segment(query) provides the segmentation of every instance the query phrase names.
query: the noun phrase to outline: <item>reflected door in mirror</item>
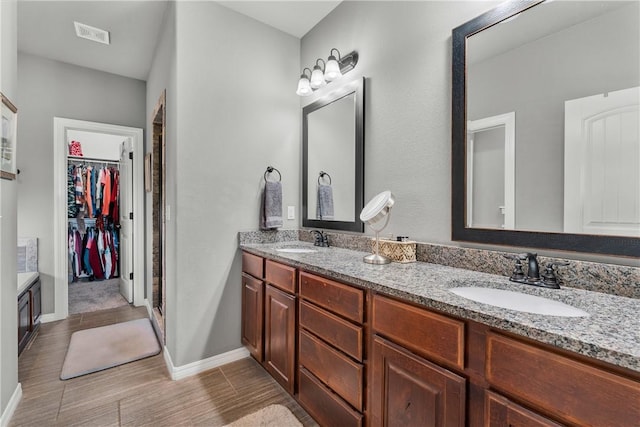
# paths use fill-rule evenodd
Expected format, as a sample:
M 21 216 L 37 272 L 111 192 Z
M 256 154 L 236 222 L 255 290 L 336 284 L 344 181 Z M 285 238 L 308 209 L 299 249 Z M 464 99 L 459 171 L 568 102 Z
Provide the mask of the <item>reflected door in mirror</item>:
M 308 114 L 308 153 L 307 188 L 308 194 L 307 217 L 313 219 L 335 221 L 354 221 L 355 217 L 353 202 L 355 198 L 355 119 L 355 94 L 352 93 Z M 320 172 L 326 172 L 327 176 L 320 176 Z

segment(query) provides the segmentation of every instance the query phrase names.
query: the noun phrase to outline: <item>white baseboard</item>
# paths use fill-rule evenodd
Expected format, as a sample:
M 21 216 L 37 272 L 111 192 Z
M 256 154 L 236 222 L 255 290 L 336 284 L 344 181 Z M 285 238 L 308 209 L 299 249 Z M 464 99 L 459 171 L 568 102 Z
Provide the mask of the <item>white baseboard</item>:
M 6 408 L 0 417 L 0 426 L 4 427 L 8 426 L 14 413 L 20 402 L 22 395 L 21 383 L 18 383 L 11 398 L 8 403 Z
M 149 300 L 145 298 L 144 300 L 144 304 L 142 304 L 146 307 L 149 317 L 152 318 L 153 316 L 153 309 Z
M 61 317 L 56 313 L 48 313 L 46 314 L 42 314 L 40 318 L 41 323 L 47 323 L 65 319 L 67 317 Z
M 247 349 L 243 347 L 218 355 L 205 359 L 177 367 L 173 365 L 170 354 L 166 347 L 164 347 L 163 354 L 167 368 L 173 380 L 179 380 L 229 363 L 249 357 L 250 355 Z

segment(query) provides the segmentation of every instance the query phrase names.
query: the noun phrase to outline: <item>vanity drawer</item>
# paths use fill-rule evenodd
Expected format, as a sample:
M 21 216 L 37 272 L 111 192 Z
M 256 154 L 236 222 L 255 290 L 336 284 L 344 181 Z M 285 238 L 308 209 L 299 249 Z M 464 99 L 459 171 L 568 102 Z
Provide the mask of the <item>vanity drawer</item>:
M 494 333 L 488 333 L 487 339 L 486 379 L 492 385 L 506 394 L 514 396 L 548 412 L 570 424 L 585 425 L 636 425 L 640 419 L 640 383 L 545 349 Z
M 267 282 L 280 289 L 290 293 L 296 293 L 296 269 L 267 259 L 265 265 L 265 277 Z
M 438 362 L 460 369 L 464 369 L 464 348 L 465 326 L 464 322 L 441 315 L 375 294 L 373 302 L 372 326 L 374 331 L 384 336 L 417 354 Z
M 332 314 L 305 301 L 300 300 L 299 309 L 299 321 L 300 327 L 304 328 L 359 361 L 362 361 L 363 345 L 363 328 Z
M 318 380 L 313 375 L 303 368 L 299 369 L 299 393 L 298 398 L 304 408 L 323 426 L 360 427 L 363 425 L 363 416 L 354 410 L 335 394 L 328 389 Z
M 363 382 L 363 365 L 353 361 L 341 353 L 333 349 L 315 337 L 301 329 L 299 336 L 299 364 L 312 373 L 325 384 L 358 410 L 362 410 Z
M 264 258 L 245 252 L 242 252 L 242 271 L 251 275 L 257 278 L 264 278 Z
M 330 311 L 358 323 L 363 323 L 364 307 L 364 292 L 357 288 L 304 272 L 300 272 L 300 296 L 305 299 L 313 302 L 317 305 Z

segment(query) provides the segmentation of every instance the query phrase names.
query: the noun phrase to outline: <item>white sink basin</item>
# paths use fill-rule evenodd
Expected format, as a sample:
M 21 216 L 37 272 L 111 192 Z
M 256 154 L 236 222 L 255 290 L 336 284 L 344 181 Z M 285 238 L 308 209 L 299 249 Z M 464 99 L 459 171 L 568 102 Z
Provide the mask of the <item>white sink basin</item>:
M 545 315 L 568 317 L 588 317 L 589 313 L 567 304 L 542 297 L 511 291 L 498 289 L 477 287 L 459 287 L 450 289 L 452 293 L 474 301 L 483 303 L 499 307 L 524 312 Z
M 278 248 L 275 250 L 279 252 L 290 253 L 311 253 L 318 252 L 314 249 L 306 248 Z

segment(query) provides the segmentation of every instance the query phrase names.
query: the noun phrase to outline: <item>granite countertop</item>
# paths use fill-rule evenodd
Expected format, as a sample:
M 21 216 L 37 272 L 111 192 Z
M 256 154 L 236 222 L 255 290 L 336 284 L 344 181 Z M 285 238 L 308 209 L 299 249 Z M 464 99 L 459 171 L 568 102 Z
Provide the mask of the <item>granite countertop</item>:
M 419 262 L 404 264 L 373 265 L 364 263 L 362 259 L 367 253 L 333 247 L 327 248 L 315 247 L 308 242 L 287 242 L 239 245 L 243 250 L 348 283 L 414 302 L 427 307 L 494 327 L 619 366 L 640 372 L 640 300 L 567 287 L 560 289 L 548 289 L 514 283 L 502 276 L 434 264 Z M 488 287 L 521 292 L 563 302 L 588 312 L 590 317 L 564 317 L 533 314 L 506 309 L 472 301 L 449 292 L 448 289 L 462 286 Z M 284 247 L 312 248 L 318 251 L 311 253 L 286 253 L 275 250 Z
M 17 273 L 17 292 L 18 296 L 23 292 L 33 283 L 37 280 L 39 276 L 39 272 L 29 272 L 25 273 Z

